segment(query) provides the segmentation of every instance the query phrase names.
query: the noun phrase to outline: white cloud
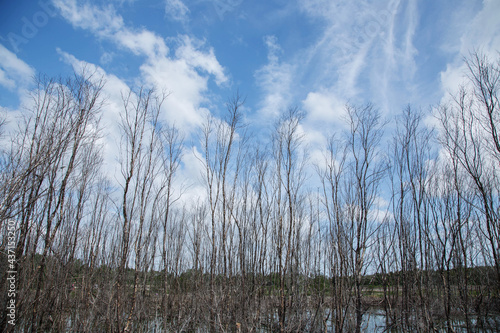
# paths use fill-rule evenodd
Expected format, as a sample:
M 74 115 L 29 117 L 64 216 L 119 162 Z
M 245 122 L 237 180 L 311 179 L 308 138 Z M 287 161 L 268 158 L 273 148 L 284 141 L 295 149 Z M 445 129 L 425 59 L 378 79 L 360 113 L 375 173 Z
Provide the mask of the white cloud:
M 280 65 L 274 65 L 270 64 L 265 66 L 256 72 L 257 81 L 263 90 L 265 95 L 259 111 L 260 116 L 264 118 L 263 120 L 269 119 L 275 117 L 280 114 L 280 112 L 290 104 L 290 84 L 292 79 L 291 66 L 286 64 Z
M 184 149 L 182 159 L 182 164 L 177 174 L 175 186 L 178 189 L 183 189 L 183 194 L 181 199 L 183 203 L 193 203 L 205 200 L 207 196 L 206 187 L 202 185 L 203 183 L 202 179 L 205 171 L 202 161 L 203 157 L 202 155 L 194 145 L 190 150 L 187 146 Z
M 13 53 L 6 48 L 0 43 L 0 84 L 8 89 L 12 90 L 16 88 L 20 88 L 21 89 L 31 82 L 35 74 L 35 70 L 30 66 L 20 59 Z
M 408 23 L 405 35 L 404 44 L 404 59 L 403 63 L 406 71 L 409 75 L 404 79 L 410 79 L 414 74 L 416 70 L 416 67 L 414 59 L 417 53 L 417 51 L 413 44 L 413 40 L 417 26 L 418 22 L 418 15 L 417 0 L 412 0 L 408 2 L 406 15 L 406 19 Z
M 139 31 L 135 32 L 128 29 L 124 29 L 119 31 L 114 34 L 113 39 L 119 43 L 122 46 L 128 49 L 137 55 L 145 55 L 149 57 L 159 57 L 166 56 L 169 50 L 164 41 L 161 37 L 150 31 L 146 30 Z
M 108 64 L 112 62 L 114 56 L 113 53 L 108 52 L 104 52 L 101 56 L 99 62 L 104 65 Z
M 60 11 L 62 16 L 71 23 L 74 27 L 81 28 L 85 30 L 89 30 L 101 37 L 108 37 L 123 28 L 124 24 L 122 17 L 117 15 L 111 5 L 103 9 L 99 9 L 87 3 L 83 3 L 83 5 L 79 5 L 76 0 L 54 0 L 53 3 Z
M 212 48 L 207 48 L 205 42 L 186 36 L 168 39 L 175 45 L 175 53 L 171 54 L 164 38 L 147 29 L 135 30 L 124 25 L 122 17 L 117 14 L 112 7 L 100 8 L 87 4 L 79 5 L 77 0 L 56 0 L 56 4 L 60 9 L 64 17 L 76 27 L 82 28 L 90 31 L 98 37 L 108 39 L 137 55 L 147 56 L 140 68 L 141 77 L 137 78 L 137 86 L 157 87 L 159 91 L 166 91 L 169 95 L 164 104 L 164 116 L 169 123 L 178 126 L 183 133 L 188 134 L 199 126 L 205 114 L 210 112 L 202 107 L 202 103 L 207 101 L 205 94 L 208 90 L 208 81 L 212 76 L 218 86 L 229 82 L 224 69 L 218 61 Z M 180 3 L 170 1 L 170 5 Z
M 116 152 L 119 151 L 119 146 L 121 137 L 119 125 L 121 120 L 120 115 L 123 108 L 123 101 L 122 96 L 127 93 L 130 89 L 128 85 L 114 75 L 107 73 L 100 67 L 95 65 L 78 59 L 74 56 L 59 49 L 57 51 L 64 62 L 72 66 L 73 70 L 77 73 L 81 73 L 84 69 L 89 73 L 94 73 L 93 76 L 97 79 L 103 78 L 105 84 L 102 93 L 105 103 L 102 115 L 102 119 L 100 124 L 102 129 L 102 137 L 99 143 L 103 146 L 104 169 L 109 178 L 113 180 L 114 175 L 119 174 L 120 166 L 118 162 L 118 157 Z
M 418 51 L 414 43 L 419 27 L 419 13 L 418 2 L 414 0 L 405 2 L 397 0 L 355 2 L 343 0 L 333 2 L 325 0 L 298 1 L 299 6 L 305 14 L 323 26 L 321 35 L 294 61 L 300 63 L 297 81 L 302 81 L 303 77 L 310 78 L 313 91 L 321 90 L 334 92 L 339 98 L 360 103 L 370 101 L 379 106 L 382 112 L 393 111 L 394 105 L 399 105 L 409 102 L 416 93 L 415 75 L 417 71 L 416 58 Z
M 467 28 L 461 38 L 461 45 L 460 50 L 462 55 L 469 55 L 467 54 L 475 49 L 480 48 L 482 51 L 491 56 L 497 56 L 500 49 L 500 21 L 498 18 L 500 14 L 500 2 L 493 0 L 484 0 L 482 10 L 476 15 Z M 456 22 L 459 24 L 462 22 Z
M 153 63 L 142 65 L 143 79 L 152 83 L 156 83 L 161 86 L 175 82 L 179 90 L 174 90 L 167 98 L 162 106 L 162 120 L 175 125 L 185 133 L 196 128 L 210 111 L 195 106 L 201 103 L 202 96 L 199 92 L 206 88 L 197 86 L 201 83 L 207 83 L 198 77 L 196 71 L 189 67 L 183 59 L 171 60 L 164 58 Z M 103 148 L 104 164 L 104 172 L 113 182 L 120 181 L 116 177 L 120 174 L 119 151 L 121 138 L 119 124 L 121 120 L 120 115 L 123 109 L 123 101 L 122 96 L 128 92 L 130 88 L 127 84 L 115 76 L 106 72 L 99 66 L 80 60 L 68 53 L 58 50 L 62 60 L 72 66 L 76 73 L 85 68 L 90 72 L 95 72 L 95 77 L 102 77 L 105 81 L 103 92 L 105 99 L 105 105 L 103 110 L 101 123 L 102 131 L 101 143 Z M 182 156 L 181 165 L 174 180 L 174 197 L 182 194 L 180 205 L 205 199 L 206 194 L 205 187 L 201 185 L 201 178 L 204 170 L 202 162 L 203 158 L 195 145 L 191 148 L 184 146 Z M 186 75 L 188 70 L 192 71 L 190 75 Z
M 462 60 L 457 59 L 457 60 L 451 63 L 447 64 L 446 69 L 447 70 L 440 72 L 441 82 L 445 94 L 443 97 L 443 102 L 449 99 L 449 94 L 453 94 L 457 93 L 460 86 L 464 81 L 464 76 L 466 72 L 466 67 Z
M 258 112 L 260 119 L 265 121 L 276 117 L 285 108 L 290 106 L 291 96 L 290 90 L 294 69 L 291 64 L 280 62 L 279 56 L 282 51 L 275 36 L 266 36 L 263 40 L 268 50 L 268 63 L 254 73 L 258 84 L 261 88 L 265 96 Z
M 411 81 L 416 70 L 414 57 L 418 54 L 413 43 L 418 21 L 418 13 L 415 0 L 404 4 L 399 0 L 355 3 L 345 0 L 332 2 L 327 0 L 296 1 L 304 14 L 322 26 L 323 33 L 311 40 L 309 45 L 290 56 L 281 49 L 275 36 L 268 36 L 263 39 L 268 51 L 268 62 L 257 71 L 255 77 L 258 84 L 264 92 L 261 114 L 274 114 L 285 105 L 301 103 L 297 98 L 303 99 L 302 104 L 308 107 L 312 118 L 324 117 L 310 103 L 320 102 L 318 94 L 333 94 L 337 100 L 350 100 L 360 102 L 371 101 L 385 109 L 389 108 L 391 98 L 395 95 L 392 84 L 395 80 L 401 80 L 403 76 Z M 410 84 L 401 88 L 410 90 L 414 87 Z
M 164 58 L 146 63 L 141 66 L 142 79 L 150 85 L 169 92 L 169 96 L 164 104 L 165 113 L 170 123 L 173 123 L 185 132 L 191 132 L 201 124 L 204 116 L 208 111 L 200 107 L 201 103 L 205 101 L 203 94 L 207 89 L 207 84 L 208 78 L 202 76 L 183 59 L 175 59 Z
M 175 53 L 177 58 L 185 60 L 187 64 L 194 68 L 196 68 L 214 76 L 217 84 L 220 85 L 226 83 L 228 80 L 224 72 L 224 68 L 219 63 L 215 56 L 213 48 L 209 48 L 208 52 L 204 52 L 200 51 L 204 44 L 203 42 L 194 39 L 184 35 L 181 39 L 182 43 Z
M 269 63 L 273 64 L 277 64 L 279 59 L 279 57 L 282 53 L 283 52 L 281 48 L 278 43 L 278 40 L 276 36 L 269 36 L 269 35 L 264 37 L 264 43 L 268 49 L 268 59 Z
M 460 85 L 464 84 L 464 76 L 467 71 L 463 61 L 463 57 L 469 57 L 470 52 L 478 51 L 483 53 L 491 59 L 497 59 L 499 54 L 500 46 L 500 22 L 498 18 L 500 14 L 500 2 L 493 0 L 484 0 L 482 9 L 471 19 L 469 24 L 463 25 L 464 19 L 463 15 L 471 15 L 467 13 L 455 17 L 455 20 L 451 24 L 452 28 L 456 27 L 459 35 L 454 38 L 460 41 L 460 47 L 448 50 L 455 52 L 455 56 L 451 62 L 447 64 L 446 69 L 441 72 L 441 82 L 444 96 L 442 101 L 445 102 L 449 99 L 449 93 L 453 94 L 457 92 Z
M 149 57 L 162 56 L 166 56 L 169 50 L 165 43 L 164 39 L 153 32 L 143 29 L 136 31 L 127 28 L 124 23 L 123 18 L 117 14 L 112 6 L 109 6 L 101 9 L 88 3 L 81 5 L 75 0 L 55 0 L 54 4 L 60 11 L 63 17 L 75 27 L 90 31 L 100 38 L 112 40 L 120 46 L 128 49 L 132 52 L 138 55 L 145 55 Z
M 361 72 L 366 66 L 366 59 L 369 50 L 370 44 L 368 44 L 359 49 L 359 51 L 352 55 L 352 60 L 346 63 L 339 66 L 339 80 L 336 86 L 345 98 L 350 98 L 354 97 L 360 93 L 360 89 L 357 87 L 358 77 L 360 76 Z
M 8 76 L 5 71 L 3 71 L 0 67 L 0 85 L 1 85 L 9 89 L 14 89 L 16 84 L 15 85 L 15 81 L 8 77 Z
M 324 151 L 321 146 L 320 148 L 315 149 L 311 149 L 311 150 L 308 157 L 309 164 L 312 166 L 318 167 L 322 170 L 326 169 L 325 168 L 325 160 Z M 315 171 L 316 170 L 312 171 L 315 172 Z
M 166 0 L 165 5 L 165 12 L 171 19 L 182 22 L 187 22 L 189 18 L 188 16 L 189 12 L 190 12 L 188 7 L 180 0 Z
M 333 123 L 337 124 L 342 121 L 342 118 L 345 113 L 345 109 L 346 101 L 339 98 L 332 92 L 328 91 L 320 91 L 316 92 L 310 92 L 302 103 L 305 111 L 307 112 L 307 119 L 309 122 L 332 125 Z

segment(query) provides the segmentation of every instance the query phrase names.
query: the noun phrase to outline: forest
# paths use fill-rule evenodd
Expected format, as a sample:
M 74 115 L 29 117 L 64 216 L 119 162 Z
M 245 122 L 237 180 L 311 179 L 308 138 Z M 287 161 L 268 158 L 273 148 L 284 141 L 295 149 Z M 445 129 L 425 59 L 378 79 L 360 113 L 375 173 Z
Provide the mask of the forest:
M 198 162 L 204 167 L 197 180 L 204 189 L 197 200 L 186 200 L 179 173 L 190 144 L 178 127 L 161 119 L 162 104 L 169 96 L 149 87 L 122 93 L 118 142 L 114 157 L 120 168 L 110 176 L 104 166 L 102 114 L 108 112 L 104 89 L 106 82 L 89 68 L 64 79 L 37 78 L 29 106 L 15 122 L 2 115 L 0 163 L 0 332 L 362 332 L 374 312 L 383 317 L 382 331 L 399 332 L 497 332 L 500 328 L 500 61 L 477 52 L 464 59 L 465 71 L 461 88 L 446 101 L 425 111 L 411 104 L 391 119 L 385 119 L 375 104 L 348 104 L 343 111 L 343 129 L 332 135 L 323 149 L 322 163 L 312 162 L 301 125 L 305 115 L 297 106 L 283 110 L 264 139 L 250 132 L 244 112 L 244 98 L 237 94 L 229 99 L 223 117 L 208 116 L 197 132 Z

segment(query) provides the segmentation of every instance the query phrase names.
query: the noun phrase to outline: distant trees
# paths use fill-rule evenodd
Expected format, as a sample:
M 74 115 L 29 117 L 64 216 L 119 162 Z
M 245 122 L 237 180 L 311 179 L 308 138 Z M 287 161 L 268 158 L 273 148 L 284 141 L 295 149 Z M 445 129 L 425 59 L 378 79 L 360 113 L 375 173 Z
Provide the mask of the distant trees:
M 202 168 L 197 198 L 185 198 L 183 185 L 194 181 L 179 179 L 189 150 L 182 132 L 163 119 L 164 100 L 169 96 L 144 88 L 123 92 L 117 152 L 118 173 L 111 178 L 103 166 L 104 133 L 100 119 L 106 108 L 103 80 L 88 69 L 65 80 L 39 79 L 30 104 L 16 124 L 0 122 L 4 137 L 0 158 L 0 294 L 2 331 L 56 331 L 71 330 L 90 332 L 106 330 L 119 332 L 170 331 L 254 332 L 263 329 L 282 332 L 366 331 L 371 306 L 384 311 L 386 328 L 406 331 L 455 330 L 458 321 L 469 330 L 494 328 L 500 289 L 500 186 L 499 175 L 500 155 L 498 86 L 500 81 L 500 66 L 479 53 L 467 58 L 468 80 L 450 102 L 436 108 L 437 128 L 428 128 L 425 113 L 409 106 L 395 118 L 394 131 L 388 135 L 380 112 L 371 104 L 345 106 L 344 130 L 330 137 L 323 149 L 324 160 L 311 166 L 303 123 L 306 115 L 297 108 L 286 109 L 276 120 L 267 138 L 253 136 L 244 116 L 243 99 L 238 95 L 228 101 L 223 117 L 208 116 L 200 129 L 200 140 L 194 152 Z M 8 226 L 15 224 L 16 328 L 7 323 Z

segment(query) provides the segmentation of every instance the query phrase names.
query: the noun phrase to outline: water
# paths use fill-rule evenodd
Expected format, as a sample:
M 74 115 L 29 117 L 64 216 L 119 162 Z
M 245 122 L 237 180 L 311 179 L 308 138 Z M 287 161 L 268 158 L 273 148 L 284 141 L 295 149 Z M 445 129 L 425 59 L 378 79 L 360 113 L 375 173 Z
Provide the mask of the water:
M 386 317 L 384 311 L 381 309 L 369 309 L 363 316 L 363 320 L 361 330 L 363 332 L 367 332 L 382 333 L 386 332 L 397 333 L 404 332 L 403 330 L 387 329 L 386 324 Z M 177 327 L 182 325 L 172 325 L 170 330 L 163 330 L 161 318 L 157 318 L 140 325 L 136 325 L 133 327 L 133 331 L 138 332 L 157 333 L 170 332 L 186 332 L 186 326 L 182 327 Z M 490 332 L 500 332 L 500 316 L 499 316 L 489 318 L 489 319 L 485 326 L 490 327 L 481 329 L 477 328 L 477 321 L 473 319 L 471 324 L 474 328 L 473 332 L 483 333 Z M 453 320 L 452 325 L 453 331 L 459 333 L 466 333 L 467 331 L 464 320 Z M 188 331 L 194 333 L 199 333 L 208 332 L 208 327 L 203 325 L 193 330 Z M 435 332 L 447 332 L 445 323 L 440 324 L 438 322 Z M 273 332 L 273 329 L 262 327 L 255 332 L 262 333 L 266 333 Z M 327 332 L 334 332 L 330 318 L 327 322 Z M 304 332 L 317 332 L 318 330 L 312 330 L 310 326 L 306 327 Z M 277 324 L 277 313 L 273 316 L 275 321 Z M 310 318 L 311 314 L 309 313 L 305 315 Z M 328 312 L 325 313 L 327 316 Z

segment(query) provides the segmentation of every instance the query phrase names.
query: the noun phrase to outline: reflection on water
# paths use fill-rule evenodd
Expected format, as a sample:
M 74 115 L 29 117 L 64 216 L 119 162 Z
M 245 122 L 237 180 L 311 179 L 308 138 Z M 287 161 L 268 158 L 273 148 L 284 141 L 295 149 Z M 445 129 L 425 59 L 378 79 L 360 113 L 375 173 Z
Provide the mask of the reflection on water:
M 386 332 L 397 333 L 404 332 L 403 330 L 389 329 L 386 326 L 386 317 L 383 310 L 376 309 L 372 309 L 363 316 L 363 321 L 362 332 Z M 483 333 L 490 332 L 500 332 L 500 316 L 497 316 L 488 318 L 487 322 L 483 322 L 483 326 L 488 328 L 478 328 L 478 324 L 476 319 L 472 319 L 470 323 L 473 328 L 473 332 Z M 467 333 L 468 331 L 466 325 L 465 320 L 456 319 L 451 321 L 451 326 L 452 332 L 461 333 Z M 436 323 L 437 326 L 434 332 L 447 332 L 447 326 L 444 321 L 441 323 Z
M 371 309 L 364 314 L 361 332 L 382 332 L 400 333 L 405 332 L 402 330 L 386 328 L 386 317 L 384 311 L 381 309 Z M 485 326 L 490 328 L 477 328 L 477 320 L 472 320 L 471 324 L 474 328 L 473 332 L 483 333 L 490 332 L 500 332 L 500 316 L 491 317 Z M 142 328 L 136 327 L 134 331 L 139 332 L 157 333 L 164 332 L 161 322 L 161 319 L 156 319 L 149 322 Z M 465 325 L 465 321 L 461 320 L 454 320 L 452 323 L 452 331 L 458 333 L 466 333 L 468 332 Z M 186 331 L 181 326 L 171 331 L 198 333 L 208 332 L 208 327 L 199 327 L 194 330 Z M 434 332 L 447 332 L 445 323 L 444 322 L 435 329 Z M 255 332 L 262 333 L 268 333 L 273 332 L 273 329 L 262 327 Z M 327 332 L 335 332 L 331 320 L 327 320 Z M 310 327 L 306 327 L 304 332 L 319 332 Z M 277 321 L 277 314 L 274 319 Z M 324 314 L 328 315 L 328 312 Z

